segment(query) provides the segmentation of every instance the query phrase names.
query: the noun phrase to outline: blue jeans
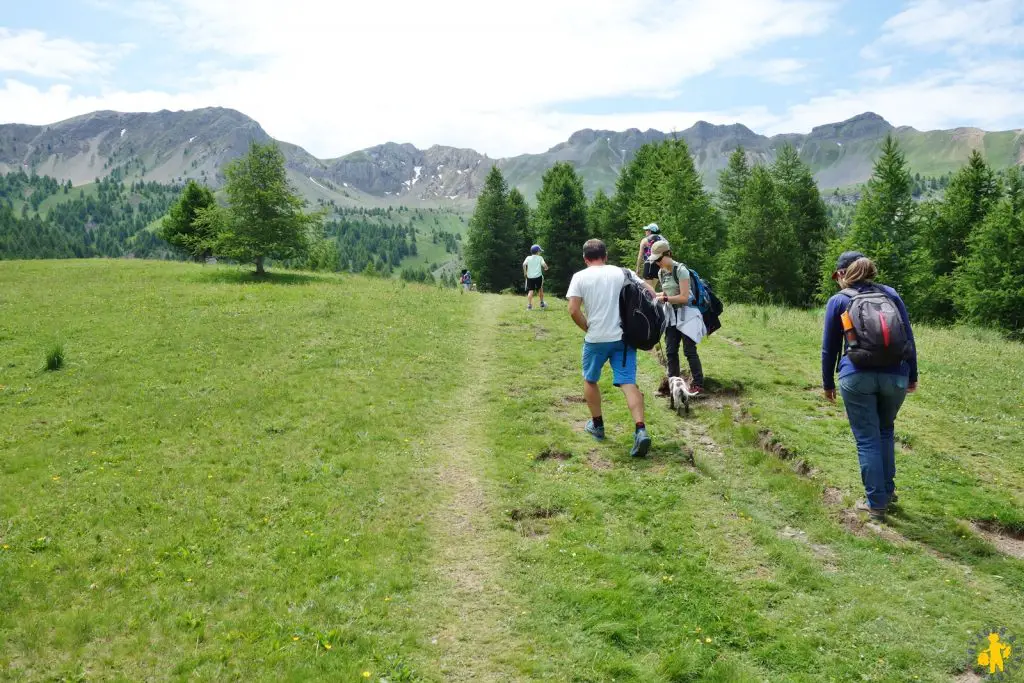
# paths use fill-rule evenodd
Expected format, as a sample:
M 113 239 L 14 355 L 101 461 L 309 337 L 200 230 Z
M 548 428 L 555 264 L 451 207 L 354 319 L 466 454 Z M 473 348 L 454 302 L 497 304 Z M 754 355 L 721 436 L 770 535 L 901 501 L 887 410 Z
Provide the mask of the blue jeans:
M 908 378 L 902 375 L 868 371 L 856 373 L 840 379 L 839 386 L 849 421 L 857 446 L 862 480 L 869 506 L 874 509 L 885 510 L 895 490 L 895 445 L 894 422 L 907 393 Z

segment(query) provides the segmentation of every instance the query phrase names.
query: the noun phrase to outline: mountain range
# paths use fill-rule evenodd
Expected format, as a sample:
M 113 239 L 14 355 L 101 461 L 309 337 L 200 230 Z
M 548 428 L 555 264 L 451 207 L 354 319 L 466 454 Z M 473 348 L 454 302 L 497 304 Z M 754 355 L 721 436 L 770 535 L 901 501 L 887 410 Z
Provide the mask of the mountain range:
M 841 122 L 817 126 L 808 134 L 759 135 L 742 124 L 716 125 L 700 121 L 682 132 L 580 130 L 545 152 L 494 160 L 474 150 L 436 145 L 422 151 L 412 145 L 389 142 L 332 159 L 318 159 L 297 145 L 280 141 L 291 180 L 308 200 L 345 206 L 405 204 L 434 206 L 472 203 L 492 166 L 497 165 L 509 181 L 532 201 L 545 170 L 557 161 L 568 161 L 578 168 L 588 193 L 613 190 L 620 170 L 643 144 L 677 135 L 687 142 L 707 186 L 713 189 L 730 153 L 742 144 L 752 163 L 770 163 L 784 144 L 794 145 L 823 189 L 851 186 L 868 180 L 881 141 L 890 133 L 900 140 L 912 170 L 923 175 L 939 175 L 959 169 L 973 149 L 979 149 L 995 169 L 1024 163 L 1024 130 L 988 132 L 975 128 L 927 131 L 895 126 L 870 111 Z M 0 124 L 0 174 L 21 169 L 82 185 L 120 169 L 124 178 L 168 182 L 196 178 L 216 187 L 223 182 L 222 167 L 245 152 L 250 141 L 265 142 L 272 139 L 255 120 L 237 111 L 223 108 L 207 108 L 191 111 L 135 113 L 100 111 L 44 126 L 17 124 Z

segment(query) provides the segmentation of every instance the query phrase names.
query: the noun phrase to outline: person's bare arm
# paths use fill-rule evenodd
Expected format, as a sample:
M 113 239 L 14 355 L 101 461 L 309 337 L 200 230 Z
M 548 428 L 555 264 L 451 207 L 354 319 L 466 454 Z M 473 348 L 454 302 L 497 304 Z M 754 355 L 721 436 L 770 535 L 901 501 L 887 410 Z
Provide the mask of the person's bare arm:
M 568 302 L 568 311 L 572 319 L 579 328 L 585 332 L 587 332 L 589 328 L 589 324 L 585 316 L 582 311 L 582 297 L 569 297 Z
M 642 266 L 644 259 L 643 255 L 644 247 L 644 243 L 645 237 L 640 243 L 638 251 L 637 260 L 636 271 L 638 275 L 642 275 Z
M 680 282 L 680 295 L 670 296 L 661 295 L 661 301 L 676 305 L 684 305 L 689 303 L 690 285 L 689 278 L 687 278 L 685 282 Z

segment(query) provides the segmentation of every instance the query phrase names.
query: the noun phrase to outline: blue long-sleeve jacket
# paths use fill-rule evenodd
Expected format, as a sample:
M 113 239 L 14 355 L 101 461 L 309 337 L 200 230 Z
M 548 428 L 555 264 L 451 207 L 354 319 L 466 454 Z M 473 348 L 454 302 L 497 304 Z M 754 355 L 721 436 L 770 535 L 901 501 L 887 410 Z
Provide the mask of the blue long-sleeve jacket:
M 835 389 L 835 370 L 839 359 L 838 372 L 840 379 L 859 371 L 844 353 L 844 337 L 841 318 L 842 313 L 848 310 L 851 300 L 847 295 L 840 293 L 835 295 L 828 301 L 825 316 L 821 358 L 822 366 L 822 385 L 825 390 Z M 887 368 L 879 368 L 872 371 L 908 376 L 910 383 L 918 382 L 918 372 L 916 346 L 908 314 L 904 303 L 895 290 L 885 285 L 878 285 L 896 304 L 908 332 L 913 349 L 912 360 Z M 869 285 L 854 285 L 853 289 L 860 291 Z

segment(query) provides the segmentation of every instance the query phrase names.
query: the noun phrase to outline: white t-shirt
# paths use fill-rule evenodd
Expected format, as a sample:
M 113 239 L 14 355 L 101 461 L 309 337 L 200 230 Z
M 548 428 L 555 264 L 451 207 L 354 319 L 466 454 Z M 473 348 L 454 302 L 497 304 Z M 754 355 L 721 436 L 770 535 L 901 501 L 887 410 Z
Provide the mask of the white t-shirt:
M 543 277 L 543 268 L 546 264 L 543 258 L 540 254 L 532 254 L 524 260 L 523 264 L 527 269 L 527 277 L 532 278 Z
M 588 267 L 574 274 L 568 288 L 567 297 L 581 297 L 589 325 L 584 341 L 591 343 L 598 343 L 618 341 L 622 338 L 621 320 L 618 305 L 620 292 L 624 283 L 624 273 L 622 268 L 610 265 Z M 644 287 L 642 280 L 632 271 L 627 271 L 634 281 Z

